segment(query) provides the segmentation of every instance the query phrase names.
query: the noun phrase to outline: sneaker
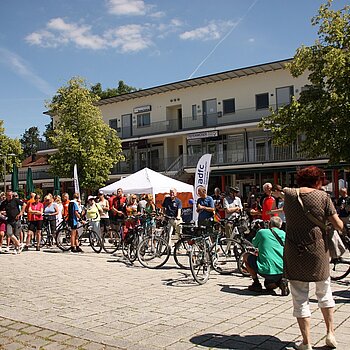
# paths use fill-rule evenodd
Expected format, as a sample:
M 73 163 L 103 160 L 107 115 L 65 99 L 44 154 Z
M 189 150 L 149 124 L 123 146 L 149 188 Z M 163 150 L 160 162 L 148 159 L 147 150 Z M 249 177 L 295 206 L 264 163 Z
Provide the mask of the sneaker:
M 258 293 L 262 292 L 262 286 L 260 282 L 253 282 L 253 284 L 249 286 L 248 285 L 248 290 L 251 291 L 256 292 L 260 292 Z
M 7 246 L 4 250 L 4 252 L 8 253 L 10 250 L 9 246 Z
M 281 289 L 281 296 L 288 296 L 290 293 L 289 287 L 288 285 L 288 281 L 286 279 L 282 278 L 279 284 L 279 288 Z
M 40 247 L 37 246 L 36 249 L 36 251 L 40 251 Z
M 24 246 L 22 250 L 22 252 L 27 251 L 29 250 L 28 246 Z
M 294 346 L 294 348 L 298 350 L 312 350 L 312 348 L 311 344 L 303 344 L 301 341 L 301 343 L 297 345 L 296 343 Z
M 2 252 L 2 247 L 0 247 L 0 255 Z
M 70 250 L 72 253 L 78 253 L 77 249 L 75 248 L 77 247 L 71 247 Z
M 76 251 L 79 253 L 83 253 L 84 251 L 78 246 L 77 248 L 76 246 Z

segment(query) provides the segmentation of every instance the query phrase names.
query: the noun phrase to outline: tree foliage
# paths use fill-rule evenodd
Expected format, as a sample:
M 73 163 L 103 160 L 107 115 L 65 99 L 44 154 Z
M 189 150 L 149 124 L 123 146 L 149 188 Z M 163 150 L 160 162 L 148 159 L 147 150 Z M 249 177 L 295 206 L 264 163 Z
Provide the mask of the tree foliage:
M 41 141 L 40 137 L 40 133 L 38 127 L 33 126 L 28 129 L 29 130 L 26 129 L 20 140 L 23 150 L 23 157 L 25 158 L 32 155 L 36 153 L 38 149 L 39 143 Z
M 20 141 L 17 139 L 12 139 L 5 135 L 4 123 L 3 120 L 0 120 L 0 150 L 1 162 L 2 166 L 0 166 L 0 174 L 3 179 L 3 166 L 4 158 L 5 156 L 6 171 L 6 175 L 13 171 L 12 170 L 13 163 L 17 163 L 15 164 L 20 168 L 22 152 L 23 153 Z M 14 154 L 14 156 L 9 156 L 10 154 Z
M 318 26 L 318 38 L 312 47 L 301 46 L 297 51 L 293 60 L 288 66 L 293 77 L 297 77 L 305 72 L 309 73 L 310 84 L 303 89 L 298 100 L 294 99 L 291 104 L 282 108 L 263 119 L 260 125 L 266 128 L 270 128 L 273 135 L 274 142 L 281 145 L 290 143 L 296 140 L 299 134 L 305 135 L 304 140 L 301 145 L 301 151 L 305 152 L 309 157 L 316 157 L 322 155 L 328 155 L 332 163 L 343 161 L 350 162 L 350 78 L 350 22 L 349 5 L 337 11 L 332 9 L 332 0 L 328 0 L 326 4 L 321 5 L 317 15 L 312 18 L 312 26 Z
M 61 87 L 48 105 L 50 113 L 57 119 L 53 133 L 49 138 L 50 142 L 59 150 L 49 158 L 49 162 L 52 168 L 52 172 L 62 177 L 72 177 L 74 164 L 77 164 L 80 186 L 85 189 L 94 190 L 104 185 L 114 164 L 123 159 L 121 152 L 121 142 L 116 132 L 103 122 L 100 110 L 94 104 L 99 98 L 91 93 L 87 87 L 85 81 L 80 78 L 72 78 L 65 86 Z
M 137 88 L 128 85 L 124 83 L 121 79 L 118 83 L 118 87 L 116 88 L 108 88 L 105 90 L 102 89 L 102 85 L 99 83 L 96 84 L 91 87 L 90 90 L 92 93 L 98 96 L 102 99 L 113 97 L 120 95 L 137 91 Z
M 49 142 L 49 138 L 54 135 L 53 132 L 53 121 L 51 118 L 51 121 L 47 124 L 45 126 L 45 132 L 44 130 L 43 135 L 45 138 L 46 142 Z

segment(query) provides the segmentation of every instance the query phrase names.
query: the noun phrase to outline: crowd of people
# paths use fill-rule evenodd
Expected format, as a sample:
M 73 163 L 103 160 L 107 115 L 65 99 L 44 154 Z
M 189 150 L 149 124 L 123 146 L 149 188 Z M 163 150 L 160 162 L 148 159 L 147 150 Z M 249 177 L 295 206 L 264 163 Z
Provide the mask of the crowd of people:
M 297 319 L 303 341 L 295 347 L 301 350 L 312 350 L 310 333 L 309 286 L 310 282 L 315 282 L 317 299 L 327 328 L 326 344 L 331 347 L 336 347 L 333 316 L 334 304 L 330 285 L 329 256 L 326 233 L 310 219 L 310 213 L 321 222 L 330 222 L 336 230 L 342 231 L 345 224 L 349 223 L 350 203 L 346 188 L 341 188 L 339 198 L 335 203 L 322 188 L 325 183 L 325 173 L 314 165 L 297 171 L 297 188 L 283 188 L 278 184 L 273 185 L 268 182 L 263 185 L 263 194 L 258 194 L 255 186 L 248 197 L 247 203 L 243 206 L 239 187 L 229 187 L 224 194 L 216 187 L 212 196 L 207 195 L 206 188 L 200 186 L 197 190 L 198 199 L 194 205 L 198 215 L 198 225 L 209 226 L 214 219 L 226 218 L 225 229 L 226 237 L 232 238 L 234 221 L 245 209 L 252 220 L 259 218 L 269 225 L 258 231 L 252 241 L 256 251 L 244 253 L 243 259 L 247 270 L 251 275 L 253 282 L 247 289 L 259 293 L 264 290 L 259 278 L 264 278 L 265 289 L 271 291 L 280 288 L 282 296 L 292 294 L 294 310 L 293 314 Z M 89 196 L 84 206 L 77 192 L 70 201 L 68 193 L 63 193 L 61 197 L 47 194 L 42 201 L 39 194 L 32 193 L 30 199 L 26 202 L 18 198 L 18 195 L 10 190 L 0 194 L 0 253 L 5 234 L 7 238 L 7 250 L 12 242 L 15 254 L 28 250 L 34 237 L 36 244 L 35 249 L 39 251 L 42 225 L 45 219 L 50 228 L 49 232 L 54 232 L 62 220 L 67 219 L 71 230 L 71 252 L 76 253 L 83 252 L 78 242 L 78 226 L 81 219 L 89 220 L 94 230 L 99 233 L 112 227 L 118 230 L 122 229 L 124 237 L 137 223 L 139 214 L 149 214 L 147 225 L 154 227 L 155 223 L 151 215 L 157 211 L 153 196 L 149 194 L 125 196 L 120 188 L 109 196 L 100 191 L 97 196 Z M 162 212 L 169 217 L 169 245 L 172 234 L 181 234 L 182 212 L 183 206 L 175 188 L 171 188 L 162 205 Z M 21 218 L 27 214 L 28 234 L 24 237 L 21 227 Z M 54 243 L 54 237 L 48 237 L 49 245 Z

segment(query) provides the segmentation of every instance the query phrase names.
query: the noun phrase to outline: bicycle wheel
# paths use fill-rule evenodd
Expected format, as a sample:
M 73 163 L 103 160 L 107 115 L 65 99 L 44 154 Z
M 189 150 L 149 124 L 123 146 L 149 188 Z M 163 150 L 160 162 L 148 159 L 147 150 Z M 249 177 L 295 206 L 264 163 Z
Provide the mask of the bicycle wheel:
M 174 259 L 177 265 L 181 268 L 186 269 L 190 269 L 189 258 L 190 252 L 189 254 L 190 249 L 189 238 L 182 238 L 176 242 L 174 248 Z
M 227 238 L 222 238 L 219 242 L 212 247 L 211 253 L 213 269 L 217 272 L 224 275 L 231 274 L 238 270 L 238 260 L 244 248 L 238 243 L 231 239 Z
M 348 276 L 350 272 L 350 260 L 345 258 L 339 257 L 341 258 L 332 259 L 330 263 L 330 274 L 331 280 L 336 281 L 340 280 Z
M 88 232 L 89 242 L 89 243 L 91 247 L 96 253 L 100 253 L 102 249 L 102 244 L 100 236 L 94 231 L 90 229 L 88 229 L 87 234 Z
M 137 257 L 142 266 L 152 269 L 159 268 L 165 264 L 168 260 L 170 255 L 171 250 L 167 242 L 163 238 L 156 236 L 147 237 L 142 240 L 138 246 L 137 253 Z
M 102 238 L 102 246 L 105 252 L 108 253 L 112 254 L 117 251 L 120 245 L 121 241 L 121 237 L 120 232 L 119 232 L 115 230 L 111 229 L 106 232 L 103 233 Z
M 136 236 L 132 237 L 134 238 L 128 238 L 122 242 L 122 252 L 125 258 L 126 257 L 130 262 L 134 262 L 136 260 L 137 256 L 138 241 L 138 237 Z
M 57 232 L 56 241 L 57 245 L 62 251 L 66 251 L 70 250 L 71 245 L 70 243 L 71 233 L 70 229 L 66 228 L 63 228 Z
M 196 282 L 200 284 L 204 284 L 208 281 L 211 267 L 210 254 L 206 247 L 203 245 L 207 244 L 204 242 L 200 242 L 200 244 L 197 242 L 191 246 L 189 262 L 190 262 L 190 269 L 193 277 Z

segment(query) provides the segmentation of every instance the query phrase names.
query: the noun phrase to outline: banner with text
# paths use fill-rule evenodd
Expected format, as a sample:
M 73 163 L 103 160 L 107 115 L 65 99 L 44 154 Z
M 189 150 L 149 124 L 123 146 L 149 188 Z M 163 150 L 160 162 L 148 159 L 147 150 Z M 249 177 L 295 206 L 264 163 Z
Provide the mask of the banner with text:
M 197 164 L 195 175 L 195 180 L 194 187 L 195 191 L 194 196 L 193 217 L 193 221 L 197 221 L 198 215 L 197 211 L 196 210 L 198 195 L 198 188 L 203 187 L 207 190 L 209 181 L 210 169 L 211 157 L 213 156 L 210 154 L 204 154 L 199 160 Z
M 74 172 L 73 176 L 74 182 L 74 187 L 75 193 L 79 193 L 79 197 L 80 196 L 80 192 L 78 176 L 77 165 L 76 163 L 74 166 Z

